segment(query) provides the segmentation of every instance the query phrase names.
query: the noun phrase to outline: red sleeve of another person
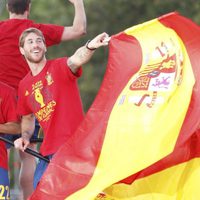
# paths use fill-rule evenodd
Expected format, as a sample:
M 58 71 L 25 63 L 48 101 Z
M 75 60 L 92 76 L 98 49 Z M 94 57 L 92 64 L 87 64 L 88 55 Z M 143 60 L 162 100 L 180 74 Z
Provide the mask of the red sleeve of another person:
M 2 83 L 0 83 L 0 90 L 1 106 L 0 123 L 13 122 L 18 122 L 19 120 L 19 116 L 18 116 L 16 111 L 17 109 L 17 104 L 16 93 L 14 89 Z

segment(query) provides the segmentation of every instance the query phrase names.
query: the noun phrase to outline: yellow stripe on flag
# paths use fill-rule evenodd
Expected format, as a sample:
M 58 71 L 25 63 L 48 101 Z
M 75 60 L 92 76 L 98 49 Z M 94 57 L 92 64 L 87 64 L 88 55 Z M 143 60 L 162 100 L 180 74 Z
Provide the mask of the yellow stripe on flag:
M 120 200 L 198 200 L 200 196 L 199 184 L 200 176 L 200 158 L 196 158 L 184 163 L 175 166 L 159 172 L 155 174 L 134 181 L 132 185 L 120 184 L 116 184 L 112 186 L 105 190 L 107 199 Z M 112 194 L 112 197 L 107 194 Z
M 109 119 L 102 149 L 96 169 L 92 178 L 87 186 L 68 197 L 67 200 L 85 200 L 88 194 L 94 194 L 94 197 L 102 189 L 149 166 L 172 152 L 189 105 L 193 87 L 195 82 L 190 61 L 182 41 L 174 31 L 164 26 L 157 20 L 153 20 L 143 24 L 126 30 L 125 33 L 135 37 L 139 42 L 142 49 L 143 59 L 141 69 L 135 74 L 130 79 L 119 96 L 113 108 Z M 122 67 L 125 68 L 124 64 L 122 60 Z

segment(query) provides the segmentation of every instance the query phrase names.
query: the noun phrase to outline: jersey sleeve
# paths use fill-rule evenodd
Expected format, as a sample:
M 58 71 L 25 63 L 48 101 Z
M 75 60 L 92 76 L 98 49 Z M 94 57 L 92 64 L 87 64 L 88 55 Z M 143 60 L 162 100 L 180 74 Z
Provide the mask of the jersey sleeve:
M 37 28 L 43 32 L 45 38 L 46 44 L 47 46 L 51 46 L 57 44 L 59 44 L 61 42 L 61 38 L 64 30 L 64 26 L 62 26 L 51 24 L 36 24 L 32 25 L 36 28 Z
M 81 66 L 75 74 L 71 71 L 69 66 L 67 64 L 67 60 L 68 58 L 66 57 L 64 58 L 57 59 L 59 60 L 59 65 L 58 65 L 60 72 L 58 73 L 62 73 L 65 74 L 68 79 L 73 81 L 74 80 L 75 80 L 80 77 L 81 77 L 82 73 L 82 68 Z

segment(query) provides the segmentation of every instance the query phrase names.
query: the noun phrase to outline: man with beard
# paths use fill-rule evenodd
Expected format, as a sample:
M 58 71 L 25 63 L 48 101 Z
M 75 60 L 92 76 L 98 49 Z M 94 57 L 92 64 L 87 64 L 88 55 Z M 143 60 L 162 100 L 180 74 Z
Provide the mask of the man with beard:
M 19 44 L 21 53 L 25 58 L 30 68 L 30 73 L 19 83 L 19 90 L 18 111 L 22 118 L 22 137 L 18 139 L 14 142 L 16 148 L 24 151 L 30 143 L 30 139 L 33 133 L 34 127 L 34 115 L 35 115 L 44 131 L 44 139 L 40 149 L 41 154 L 51 159 L 60 146 L 62 146 L 74 132 L 83 119 L 84 116 L 79 92 L 77 84 L 77 78 L 81 76 L 82 65 L 89 61 L 97 48 L 108 45 L 108 36 L 105 32 L 99 35 L 85 45 L 79 48 L 73 55 L 68 58 L 67 57 L 50 60 L 46 60 L 45 54 L 46 50 L 45 40 L 41 32 L 38 29 L 32 28 L 24 31 L 21 36 Z M 36 187 L 48 164 L 44 161 L 40 160 L 37 166 L 34 177 L 34 187 Z

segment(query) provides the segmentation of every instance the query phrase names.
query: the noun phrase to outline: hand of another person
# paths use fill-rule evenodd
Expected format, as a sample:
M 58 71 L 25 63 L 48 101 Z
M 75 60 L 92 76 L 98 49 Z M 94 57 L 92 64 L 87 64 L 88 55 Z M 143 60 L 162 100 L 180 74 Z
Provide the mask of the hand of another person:
M 22 138 L 19 138 L 14 141 L 14 145 L 16 149 L 18 149 L 24 152 L 26 148 L 27 148 L 30 143 L 30 141 L 26 139 L 21 137 Z
M 79 1 L 83 1 L 81 0 L 67 0 L 73 4 Z

